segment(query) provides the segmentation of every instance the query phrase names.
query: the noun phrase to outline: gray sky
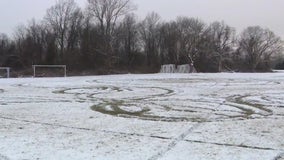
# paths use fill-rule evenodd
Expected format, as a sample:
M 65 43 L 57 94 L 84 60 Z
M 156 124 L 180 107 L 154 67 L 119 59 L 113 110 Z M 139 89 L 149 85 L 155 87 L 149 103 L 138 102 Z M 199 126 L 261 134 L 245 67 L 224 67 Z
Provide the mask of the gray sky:
M 154 11 L 160 14 L 163 20 L 172 20 L 179 16 L 184 16 L 197 17 L 208 23 L 218 20 L 223 20 L 228 24 L 240 31 L 247 26 L 258 25 L 269 28 L 284 39 L 284 0 L 132 0 L 134 4 L 136 4 L 138 8 L 136 12 L 137 15 L 142 18 L 146 16 L 148 12 Z M 0 0 L 0 32 L 5 33 L 12 34 L 18 24 L 26 24 L 31 18 L 40 19 L 44 16 L 47 8 L 54 4 L 56 0 Z M 86 0 L 75 0 L 80 6 L 84 7 Z

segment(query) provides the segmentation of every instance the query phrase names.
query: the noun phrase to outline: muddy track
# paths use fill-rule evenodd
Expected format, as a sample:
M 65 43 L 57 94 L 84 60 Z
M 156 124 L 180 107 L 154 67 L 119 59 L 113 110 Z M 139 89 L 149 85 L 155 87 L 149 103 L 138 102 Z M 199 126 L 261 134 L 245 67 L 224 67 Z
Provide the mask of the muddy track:
M 54 91 L 55 94 L 65 94 L 74 95 L 74 96 L 78 102 L 82 102 L 86 101 L 96 103 L 91 108 L 92 110 L 103 114 L 120 117 L 129 118 L 135 118 L 143 120 L 155 121 L 178 122 L 183 121 L 200 122 L 223 121 L 231 119 L 241 120 L 242 119 L 249 119 L 252 117 L 259 116 L 264 117 L 273 115 L 273 112 L 265 106 L 260 104 L 246 101 L 246 98 L 250 97 L 250 95 L 239 95 L 229 96 L 224 99 L 226 102 L 221 105 L 226 105 L 228 109 L 219 109 L 220 106 L 215 109 L 208 107 L 202 107 L 205 106 L 213 106 L 220 105 L 219 94 L 211 94 L 213 93 L 206 94 L 202 94 L 204 98 L 200 99 L 187 99 L 185 100 L 175 99 L 179 102 L 191 102 L 187 105 L 175 104 L 173 106 L 160 104 L 162 103 L 160 102 L 167 103 L 171 97 L 178 96 L 179 92 L 178 91 L 160 87 L 120 87 L 108 85 L 109 86 L 99 86 L 76 88 L 70 88 Z M 215 91 L 215 93 L 221 92 L 227 88 L 231 81 L 223 81 L 220 89 Z M 210 119 L 206 117 L 198 117 L 198 114 L 207 114 L 208 112 L 216 118 Z M 177 116 L 164 116 L 171 112 Z M 217 82 L 211 83 L 210 88 L 218 84 Z M 209 80 L 206 79 L 201 82 L 206 82 Z M 271 82 L 262 82 L 266 84 Z M 196 81 L 189 81 L 192 83 Z
M 253 96 L 251 95 L 233 95 L 235 96 L 231 96 L 225 99 L 229 102 L 232 107 L 235 107 L 245 112 L 246 118 L 248 118 L 254 114 L 257 114 L 261 116 L 269 116 L 273 115 L 273 111 L 272 110 L 267 108 L 268 107 L 259 103 L 255 103 L 245 100 L 247 98 Z M 256 110 L 259 110 L 263 113 L 256 113 Z

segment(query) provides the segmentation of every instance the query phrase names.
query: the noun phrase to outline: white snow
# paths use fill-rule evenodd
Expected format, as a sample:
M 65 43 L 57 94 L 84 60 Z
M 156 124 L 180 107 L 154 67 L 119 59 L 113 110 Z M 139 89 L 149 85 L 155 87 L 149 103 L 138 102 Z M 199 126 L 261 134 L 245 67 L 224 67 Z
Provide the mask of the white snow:
M 255 74 L 245 73 L 195 74 L 177 74 L 119 75 L 58 78 L 34 78 L 0 79 L 0 160 L 36 159 L 45 160 L 54 159 L 83 160 L 123 160 L 127 159 L 136 160 L 154 160 L 158 159 L 165 160 L 198 160 L 202 159 L 211 160 L 219 159 L 230 160 L 271 160 L 284 158 L 284 72 L 262 73 Z

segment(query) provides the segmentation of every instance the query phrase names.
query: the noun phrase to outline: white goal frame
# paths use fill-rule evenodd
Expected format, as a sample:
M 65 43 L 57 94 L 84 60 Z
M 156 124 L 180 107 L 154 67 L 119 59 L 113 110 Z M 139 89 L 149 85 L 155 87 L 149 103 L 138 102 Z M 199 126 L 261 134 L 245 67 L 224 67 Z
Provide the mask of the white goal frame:
M 0 70 L 6 70 L 6 71 L 7 76 L 5 77 L 10 78 L 10 69 L 11 71 L 10 67 L 0 67 Z
M 67 71 L 66 67 L 67 69 L 66 65 L 32 65 L 33 71 L 33 77 L 36 77 L 36 68 L 63 68 L 64 70 L 64 77 L 67 77 Z

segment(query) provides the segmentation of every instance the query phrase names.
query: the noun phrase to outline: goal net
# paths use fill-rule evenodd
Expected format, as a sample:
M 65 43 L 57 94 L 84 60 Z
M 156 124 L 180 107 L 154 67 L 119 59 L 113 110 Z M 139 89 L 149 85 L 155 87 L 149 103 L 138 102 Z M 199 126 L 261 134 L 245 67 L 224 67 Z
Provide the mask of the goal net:
M 8 67 L 0 67 L 0 78 L 10 78 L 10 68 Z
M 66 65 L 35 65 L 31 66 L 33 67 L 33 77 L 60 77 L 64 76 L 65 77 L 67 76 Z

